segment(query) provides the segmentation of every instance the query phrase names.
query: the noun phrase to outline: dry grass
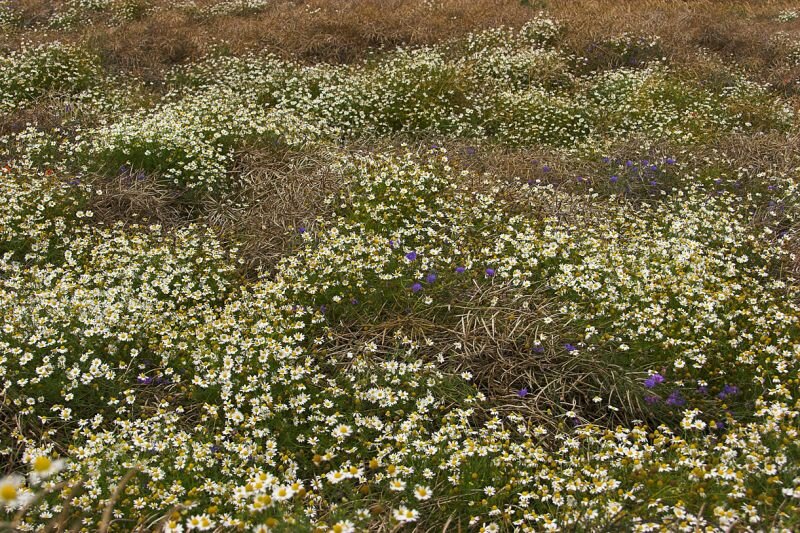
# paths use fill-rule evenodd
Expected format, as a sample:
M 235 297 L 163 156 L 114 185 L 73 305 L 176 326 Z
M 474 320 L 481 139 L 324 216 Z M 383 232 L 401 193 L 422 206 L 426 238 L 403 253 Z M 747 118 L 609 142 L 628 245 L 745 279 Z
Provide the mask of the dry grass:
M 330 167 L 337 152 L 272 149 L 259 148 L 241 150 L 231 174 L 236 177 L 229 191 L 204 194 L 200 197 L 188 196 L 160 180 L 158 175 L 126 171 L 113 177 L 97 176 L 92 180 L 104 193 L 92 197 L 90 208 L 95 214 L 95 221 L 106 224 L 159 224 L 165 227 L 178 227 L 191 222 L 204 224 L 214 228 L 224 240 L 237 247 L 244 262 L 244 272 L 253 273 L 272 266 L 301 242 L 299 228 L 313 229 L 315 219 L 326 214 L 324 200 L 338 189 L 339 177 Z
M 125 172 L 111 178 L 107 177 L 95 178 L 102 186 L 103 195 L 93 195 L 90 207 L 98 221 L 110 225 L 119 222 L 138 224 L 159 224 L 166 227 L 177 227 L 186 221 L 190 214 L 187 206 L 182 206 L 179 197 L 173 189 L 160 182 L 157 176 Z
M 109 69 L 152 80 L 161 79 L 164 70 L 172 65 L 197 59 L 219 48 L 236 55 L 255 48 L 306 61 L 351 62 L 400 45 L 426 45 L 460 37 L 470 32 L 499 25 L 520 26 L 542 9 L 567 24 L 566 45 L 583 56 L 589 47 L 601 47 L 604 41 L 623 32 L 662 36 L 664 54 L 674 61 L 690 64 L 701 47 L 727 61 L 733 58 L 757 75 L 790 92 L 799 89 L 800 68 L 782 63 L 786 51 L 775 34 L 779 31 L 800 40 L 800 20 L 781 24 L 774 19 L 779 10 L 796 7 L 796 2 L 777 0 L 758 2 L 751 0 L 592 0 L 581 2 L 579 9 L 573 0 L 522 1 L 516 0 L 346 0 L 277 1 L 262 12 L 243 16 L 217 16 L 211 19 L 181 9 L 169 8 L 169 1 L 153 0 L 150 4 L 162 8 L 123 24 L 107 24 L 99 14 L 97 22 L 62 31 L 36 31 L 25 29 L 0 36 L 0 48 L 16 46 L 20 40 L 44 41 L 61 40 L 88 44 L 100 55 Z M 64 1 L 19 0 L 24 24 L 42 23 Z M 210 2 L 199 0 L 201 6 Z
M 786 92 L 800 91 L 800 69 L 784 63 L 785 51 L 774 38 L 776 32 L 781 31 L 796 39 L 800 39 L 800 19 L 789 23 L 779 23 L 774 19 L 781 10 L 797 7 L 797 3 L 783 0 L 770 0 L 759 2 L 743 0 L 591 0 L 580 3 L 580 9 L 576 9 L 576 3 L 569 0 L 549 0 L 547 4 L 548 12 L 565 22 L 569 30 L 566 37 L 570 47 L 577 53 L 585 53 L 586 49 L 622 32 L 661 36 L 664 55 L 671 61 L 689 65 L 698 60 L 698 49 L 704 49 L 728 63 L 734 61 L 747 69 L 750 74 L 770 82 Z
M 336 191 L 339 185 L 339 176 L 330 168 L 334 155 L 325 151 L 292 151 L 259 149 L 241 151 L 236 169 L 237 183 L 235 192 L 223 198 L 211 194 L 202 203 L 202 220 L 218 230 L 224 236 L 228 236 L 237 243 L 248 273 L 272 267 L 280 259 L 301 243 L 300 228 L 313 230 L 315 220 L 326 213 L 325 199 Z
M 597 352 L 567 351 L 564 346 L 581 337 L 558 311 L 554 300 L 543 287 L 524 295 L 501 283 L 486 285 L 474 283 L 468 286 L 451 288 L 447 302 L 423 309 L 401 312 L 387 308 L 369 320 L 354 320 L 352 327 L 341 323 L 332 331 L 333 345 L 327 353 L 346 364 L 349 360 L 347 354 L 366 344 L 377 346 L 375 356 L 395 354 L 397 337 L 407 337 L 419 346 L 415 356 L 437 361 L 441 355 L 445 360 L 438 365 L 453 373 L 470 372 L 477 387 L 488 397 L 482 408 L 524 414 L 531 422 L 555 429 L 564 419 L 561 415 L 569 408 L 577 415 L 568 423 L 616 423 L 649 416 L 639 394 L 632 393 L 637 375 L 611 364 Z M 605 407 L 610 404 L 623 406 L 619 412 L 611 412 Z M 601 404 L 595 401 L 596 396 L 602 398 Z
M 0 46 L 13 46 L 22 38 L 35 41 L 61 40 L 88 44 L 101 55 L 109 69 L 124 71 L 143 78 L 158 78 L 164 69 L 177 63 L 194 60 L 219 47 L 237 55 L 251 49 L 267 50 L 283 56 L 310 61 L 351 62 L 369 55 L 382 48 L 393 48 L 400 45 L 424 45 L 462 36 L 472 31 L 502 25 L 519 26 L 536 13 L 515 0 L 439 0 L 432 2 L 425 0 L 347 0 L 332 2 L 327 0 L 277 1 L 261 13 L 239 16 L 198 17 L 185 10 L 167 8 L 149 13 L 137 20 L 120 25 L 96 24 L 65 31 L 27 31 L 11 33 L 0 38 Z M 28 23 L 41 22 L 63 1 L 25 0 L 23 19 Z M 169 2 L 157 1 L 155 5 L 165 6 Z

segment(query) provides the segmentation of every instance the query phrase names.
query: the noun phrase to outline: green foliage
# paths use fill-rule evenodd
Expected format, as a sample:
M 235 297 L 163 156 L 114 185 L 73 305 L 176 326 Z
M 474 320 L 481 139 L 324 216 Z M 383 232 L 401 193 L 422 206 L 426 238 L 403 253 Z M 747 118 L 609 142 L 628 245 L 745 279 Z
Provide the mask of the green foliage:
M 41 529 L 53 516 L 84 530 L 101 530 L 105 510 L 113 506 L 111 529 L 242 529 L 260 531 L 450 529 L 483 531 L 797 529 L 800 510 L 800 290 L 791 272 L 796 272 L 797 170 L 790 155 L 767 164 L 754 160 L 744 165 L 712 144 L 733 134 L 751 140 L 796 133 L 796 117 L 787 102 L 732 72 L 709 84 L 659 60 L 658 39 L 622 35 L 574 58 L 560 49 L 564 29 L 555 21 L 539 15 L 518 30 L 496 27 L 463 40 L 419 49 L 395 51 L 355 65 L 306 65 L 257 52 L 235 58 L 220 54 L 171 72 L 165 95 L 127 94 L 124 84 L 103 78 L 93 59 L 72 45 L 25 47 L 0 59 L 0 100 L 5 111 L 47 98 L 41 109 L 58 118 L 58 128 L 34 122 L 2 140 L 12 161 L 0 172 L 0 452 L 11 475 L 0 480 L 0 514 L 21 530 Z M 239 275 L 236 243 L 221 242 L 213 209 L 255 209 L 269 186 L 241 169 L 240 150 L 322 152 L 338 187 L 297 246 L 268 270 L 246 279 Z M 91 208 L 145 194 L 129 183 L 149 178 L 185 210 L 171 225 L 112 223 Z M 519 158 L 498 176 L 459 168 L 438 144 L 469 140 L 462 163 L 482 170 L 482 149 L 500 158 L 516 154 L 538 179 L 519 182 Z M 185 8 L 198 17 L 254 14 L 265 6 L 261 1 L 227 1 Z M 119 14 L 128 1 L 74 1 L 62 16 Z M 353 143 L 389 136 L 417 137 L 418 149 L 353 150 Z M 544 151 L 560 160 L 559 178 L 531 158 Z M 608 146 L 637 142 L 614 157 L 602 157 Z M 292 160 L 275 161 L 276 173 L 297 171 Z M 211 227 L 188 222 L 203 217 Z
M 87 88 L 97 81 L 100 72 L 95 59 L 82 50 L 71 45 L 56 43 L 22 48 L 0 58 L 0 112 L 5 112 L 18 106 L 26 104 L 50 92 L 75 93 Z

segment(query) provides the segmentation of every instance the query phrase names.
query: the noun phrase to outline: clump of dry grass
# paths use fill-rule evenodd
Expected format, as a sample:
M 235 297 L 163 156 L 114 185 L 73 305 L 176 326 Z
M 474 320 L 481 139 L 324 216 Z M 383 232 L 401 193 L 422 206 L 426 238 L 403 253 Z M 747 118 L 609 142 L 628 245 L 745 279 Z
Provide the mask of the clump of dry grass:
M 377 354 L 392 354 L 398 337 L 406 337 L 418 346 L 417 354 L 439 363 L 440 367 L 458 374 L 466 372 L 488 400 L 481 405 L 487 409 L 520 413 L 535 423 L 553 428 L 563 421 L 565 412 L 574 411 L 568 422 L 572 424 L 594 423 L 611 424 L 652 416 L 652 408 L 643 404 L 641 395 L 630 392 L 637 386 L 631 373 L 606 361 L 596 351 L 572 350 L 571 344 L 579 345 L 580 335 L 558 309 L 555 300 L 543 286 L 525 293 L 499 283 L 488 285 L 473 284 L 455 290 L 451 299 L 422 310 L 398 312 L 386 308 L 380 319 L 360 320 L 355 325 L 339 324 L 332 332 L 332 355 L 340 354 L 343 362 L 355 346 L 374 345 Z M 606 407 L 611 404 L 623 407 L 620 411 L 611 411 Z
M 175 64 L 196 60 L 219 47 L 230 53 L 239 54 L 252 49 L 266 50 L 284 56 L 310 61 L 345 63 L 361 59 L 383 49 L 431 44 L 463 36 L 472 31 L 503 25 L 518 27 L 535 15 L 535 11 L 514 0 L 482 0 L 478 1 L 448 0 L 433 2 L 422 0 L 389 0 L 378 2 L 367 0 L 348 0 L 340 2 L 321 0 L 275 2 L 262 11 L 245 16 L 219 15 L 210 20 L 185 9 L 170 7 L 170 2 L 154 0 L 151 8 L 136 19 L 120 24 L 103 23 L 102 18 L 91 25 L 82 25 L 66 30 L 33 31 L 31 25 L 44 22 L 63 3 L 38 0 L 24 0 L 22 29 L 0 38 L 0 47 L 12 47 L 21 39 L 40 41 L 58 40 L 87 44 L 97 52 L 111 71 L 123 71 L 144 79 L 160 79 L 165 69 Z
M 18 133 L 22 131 L 30 125 L 34 125 L 39 129 L 45 131 L 50 131 L 62 125 L 62 117 L 54 114 L 49 102 L 45 99 L 41 99 L 32 105 L 21 107 L 5 114 L 0 114 L 0 136 Z
M 243 149 L 233 170 L 238 179 L 232 192 L 224 198 L 214 195 L 205 196 L 200 203 L 200 220 L 216 228 L 222 236 L 236 242 L 247 273 L 271 268 L 279 259 L 301 243 L 301 233 L 312 229 L 317 218 L 324 215 L 326 211 L 324 200 L 335 192 L 339 185 L 339 176 L 331 169 L 334 153 L 326 151 L 269 149 Z
M 337 190 L 340 177 L 330 168 L 337 151 L 322 151 L 273 149 L 263 148 L 244 148 L 237 156 L 237 163 L 231 170 L 237 179 L 223 196 L 217 193 L 193 196 L 169 186 L 158 175 L 124 169 L 114 176 L 95 176 L 89 179 L 100 193 L 92 196 L 90 207 L 96 222 L 108 225 L 120 223 L 155 224 L 173 228 L 192 223 L 199 223 L 214 228 L 223 239 L 238 248 L 245 272 L 254 273 L 271 267 L 301 242 L 301 231 L 312 230 L 316 219 L 326 213 L 324 200 Z
M 168 187 L 154 175 L 148 175 L 142 172 L 133 172 L 125 170 L 113 177 L 95 178 L 100 194 L 93 195 L 90 207 L 98 222 L 112 225 L 119 222 L 130 223 L 147 223 L 158 224 L 168 227 L 176 227 L 188 219 L 190 214 L 187 210 L 189 206 L 181 205 L 180 198 L 176 191 Z
M 788 93 L 797 92 L 800 87 L 797 67 L 786 62 L 785 54 L 772 37 L 779 31 L 800 39 L 800 23 L 778 23 L 775 16 L 782 10 L 797 5 L 787 1 L 754 2 L 746 0 L 721 1 L 707 0 L 694 1 L 660 0 L 595 0 L 580 3 L 580 8 L 568 0 L 552 0 L 547 3 L 548 12 L 565 22 L 568 29 L 565 39 L 568 46 L 577 54 L 584 55 L 587 50 L 625 32 L 638 35 L 658 35 L 661 39 L 660 48 L 670 61 L 688 66 L 698 61 L 698 49 L 704 49 L 728 63 L 734 61 L 747 69 L 750 75 L 773 84 Z M 608 57 L 607 62 L 613 62 L 614 58 Z

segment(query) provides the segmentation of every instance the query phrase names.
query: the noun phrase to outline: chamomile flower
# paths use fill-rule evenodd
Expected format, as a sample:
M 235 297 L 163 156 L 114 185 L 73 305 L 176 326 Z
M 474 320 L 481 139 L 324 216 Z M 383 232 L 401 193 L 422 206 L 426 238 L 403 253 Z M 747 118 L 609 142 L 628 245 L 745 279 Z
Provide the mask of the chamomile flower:
M 30 494 L 24 486 L 24 477 L 13 474 L 0 479 L 0 504 L 6 507 L 13 508 L 23 505 L 25 501 L 29 498 Z
M 345 424 L 338 424 L 332 432 L 333 436 L 339 439 L 346 438 L 352 434 L 352 426 Z
M 295 494 L 295 490 L 290 486 L 283 485 L 279 485 L 274 488 L 272 492 L 272 499 L 277 502 L 285 501 L 291 499 L 294 494 Z
M 326 474 L 326 477 L 329 482 L 333 484 L 339 483 L 339 482 L 349 478 L 349 473 L 341 470 L 332 470 Z
M 31 462 L 32 470 L 30 476 L 33 483 L 48 478 L 62 470 L 66 464 L 65 459 L 52 459 L 45 455 L 40 455 L 33 458 Z
M 184 526 L 177 520 L 172 519 L 167 521 L 163 525 L 163 533 L 184 533 Z
M 414 494 L 417 499 L 421 501 L 427 500 L 431 498 L 432 494 L 431 489 L 425 486 L 417 485 L 414 489 Z
M 416 510 L 410 509 L 405 506 L 401 506 L 393 511 L 393 517 L 399 522 L 404 523 L 408 523 L 416 521 L 420 513 Z
M 189 518 L 187 522 L 187 529 L 191 530 L 206 531 L 211 529 L 215 527 L 214 523 L 207 514 L 201 514 L 199 515 L 195 515 Z
M 336 523 L 330 528 L 330 533 L 353 533 L 356 531 L 354 523 L 348 520 L 344 520 Z
M 406 486 L 405 482 L 399 479 L 392 479 L 389 484 L 389 489 L 396 492 L 400 492 L 404 490 L 405 490 Z

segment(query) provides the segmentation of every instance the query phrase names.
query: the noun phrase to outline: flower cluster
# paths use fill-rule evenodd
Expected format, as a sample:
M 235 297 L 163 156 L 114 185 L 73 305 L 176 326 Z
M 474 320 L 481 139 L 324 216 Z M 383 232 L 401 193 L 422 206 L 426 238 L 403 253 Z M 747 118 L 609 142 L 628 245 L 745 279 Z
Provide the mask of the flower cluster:
M 14 9 L 14 8 L 10 1 L 5 0 L 0 2 L 0 28 L 6 28 L 11 27 L 17 22 L 18 16 Z
M 25 104 L 49 91 L 58 91 L 68 93 L 75 93 L 87 88 L 94 83 L 99 74 L 99 68 L 94 58 L 75 46 L 56 42 L 48 44 L 33 46 L 26 46 L 0 57 L 0 114 Z
M 108 171 L 118 169 L 124 165 L 135 170 L 155 173 L 163 180 L 176 186 L 190 189 L 201 188 L 209 193 L 225 184 L 228 167 L 232 160 L 232 149 L 249 141 L 270 144 L 299 145 L 312 141 L 321 134 L 319 129 L 288 112 L 266 109 L 248 98 L 247 92 L 243 94 L 221 87 L 188 96 L 175 103 L 166 103 L 154 110 L 140 111 L 122 116 L 118 122 L 87 131 L 84 138 L 71 144 L 68 149 L 84 167 Z
M 0 432 L 0 453 L 9 474 L 0 479 L 0 515 L 13 530 L 32 531 L 65 525 L 82 530 L 250 531 L 356 531 L 400 529 L 710 531 L 800 528 L 800 287 L 797 282 L 798 171 L 791 156 L 739 164 L 711 143 L 727 132 L 770 143 L 787 130 L 796 137 L 797 120 L 785 100 L 739 76 L 717 89 L 660 60 L 658 39 L 624 35 L 580 59 L 558 49 L 562 26 L 540 15 L 519 29 L 498 28 L 427 48 L 398 50 L 356 65 L 307 65 L 263 54 L 214 58 L 174 69 L 156 101 L 123 94 L 79 49 L 59 44 L 24 48 L 0 60 L 0 105 L 9 109 L 46 94 L 65 128 L 29 127 L 2 140 L 12 160 L 0 170 Z M 235 163 L 242 149 L 260 149 L 282 157 L 298 147 L 321 152 L 337 185 L 319 212 L 293 234 L 298 245 L 268 269 L 247 270 L 233 231 L 224 233 L 201 213 L 211 198 L 232 204 L 260 201 Z M 104 186 L 129 175 L 162 182 L 180 214 L 169 225 L 100 216 Z M 521 180 L 508 173 L 480 173 L 482 150 L 511 151 L 527 161 L 532 144 L 563 158 L 556 170 L 537 161 L 533 179 Z M 347 142 L 395 134 L 477 140 L 462 162 L 428 140 L 417 148 L 376 143 L 355 151 Z M 209 2 L 209 13 L 234 14 L 263 2 Z M 118 1 L 77 0 L 68 4 L 77 10 L 117 10 Z M 633 138 L 642 143 L 637 153 L 609 149 Z
M 9 435 L 8 450 L 22 445 L 28 458 L 70 434 L 69 461 L 60 475 L 83 480 L 84 491 L 70 503 L 90 516 L 100 511 L 129 471 L 135 473 L 115 507 L 120 517 L 172 515 L 167 522 L 172 531 L 221 527 L 365 529 L 374 520 L 413 522 L 440 516 L 427 502 L 459 508 L 460 518 L 475 526 L 536 529 L 624 523 L 643 530 L 663 524 L 679 529 L 761 522 L 780 502 L 791 516 L 799 473 L 793 460 L 800 415 L 794 406 L 797 356 L 796 309 L 783 281 L 769 281 L 771 265 L 782 260 L 782 250 L 752 231 L 731 196 L 708 197 L 690 188 L 655 206 L 619 205 L 604 217 L 563 219 L 513 215 L 499 193 L 475 194 L 440 151 L 423 157 L 363 156 L 341 166 L 346 183 L 334 203 L 337 212 L 314 234 L 305 233 L 306 246 L 278 266 L 278 275 L 232 291 L 230 263 L 211 235 L 189 230 L 168 238 L 157 228 L 80 231 L 65 247 L 64 261 L 25 270 L 6 263 L 3 285 L 4 388 L 22 419 L 47 429 Z M 586 333 L 584 341 L 563 348 L 571 358 L 589 352 L 640 377 L 639 394 L 661 398 L 652 408 L 667 424 L 608 428 L 588 423 L 553 433 L 516 414 L 489 413 L 475 421 L 485 395 L 416 355 L 423 346 L 400 331 L 381 349 L 368 343 L 338 347 L 331 325 L 353 306 L 373 312 L 445 295 L 438 288 L 460 283 L 502 284 L 522 293 L 543 282 Z M 45 498 L 28 512 L 29 527 L 58 509 L 58 499 Z M 523 187 L 532 204 L 549 205 L 559 193 L 549 187 Z M 417 279 L 425 282 L 422 297 L 406 288 Z M 742 506 L 757 485 L 763 499 Z M 5 480 L 23 494 L 19 478 Z M 690 495 L 679 488 L 688 483 L 698 488 Z
M 92 216 L 88 211 L 82 211 L 88 195 L 87 187 L 74 177 L 63 177 L 60 173 L 49 169 L 41 172 L 21 162 L 13 166 L 9 164 L 0 169 L 0 202 L 3 206 L 0 216 L 0 256 L 32 261 L 58 253 L 59 243 L 74 220 Z
M 72 114 L 80 102 L 81 116 L 69 135 L 54 134 L 43 140 L 18 139 L 38 165 L 55 162 L 36 153 L 43 144 L 73 168 L 114 174 L 122 165 L 153 175 L 177 188 L 212 192 L 226 186 L 236 151 L 246 146 L 298 145 L 355 136 L 423 133 L 492 140 L 514 145 L 542 144 L 584 150 L 608 139 L 641 135 L 690 143 L 704 141 L 725 132 L 771 131 L 787 129 L 795 116 L 789 106 L 769 96 L 765 88 L 739 78 L 721 90 L 709 90 L 656 61 L 643 68 L 621 68 L 581 74 L 579 58 L 567 56 L 554 45 L 560 26 L 541 16 L 515 31 L 502 28 L 472 35 L 462 41 L 411 50 L 400 49 L 380 59 L 350 66 L 304 65 L 263 54 L 211 58 L 196 65 L 177 68 L 169 77 L 171 90 L 155 105 L 129 109 L 132 98 L 100 98 L 93 104 L 96 93 L 84 90 L 89 83 L 107 83 L 78 50 L 57 44 L 12 54 L 7 60 L 10 77 L 0 88 L 8 107 L 54 88 L 75 93 L 74 101 L 60 101 Z M 119 96 L 121 87 L 103 89 Z M 97 112 L 107 115 L 98 127 Z M 115 109 L 105 101 L 120 100 Z

